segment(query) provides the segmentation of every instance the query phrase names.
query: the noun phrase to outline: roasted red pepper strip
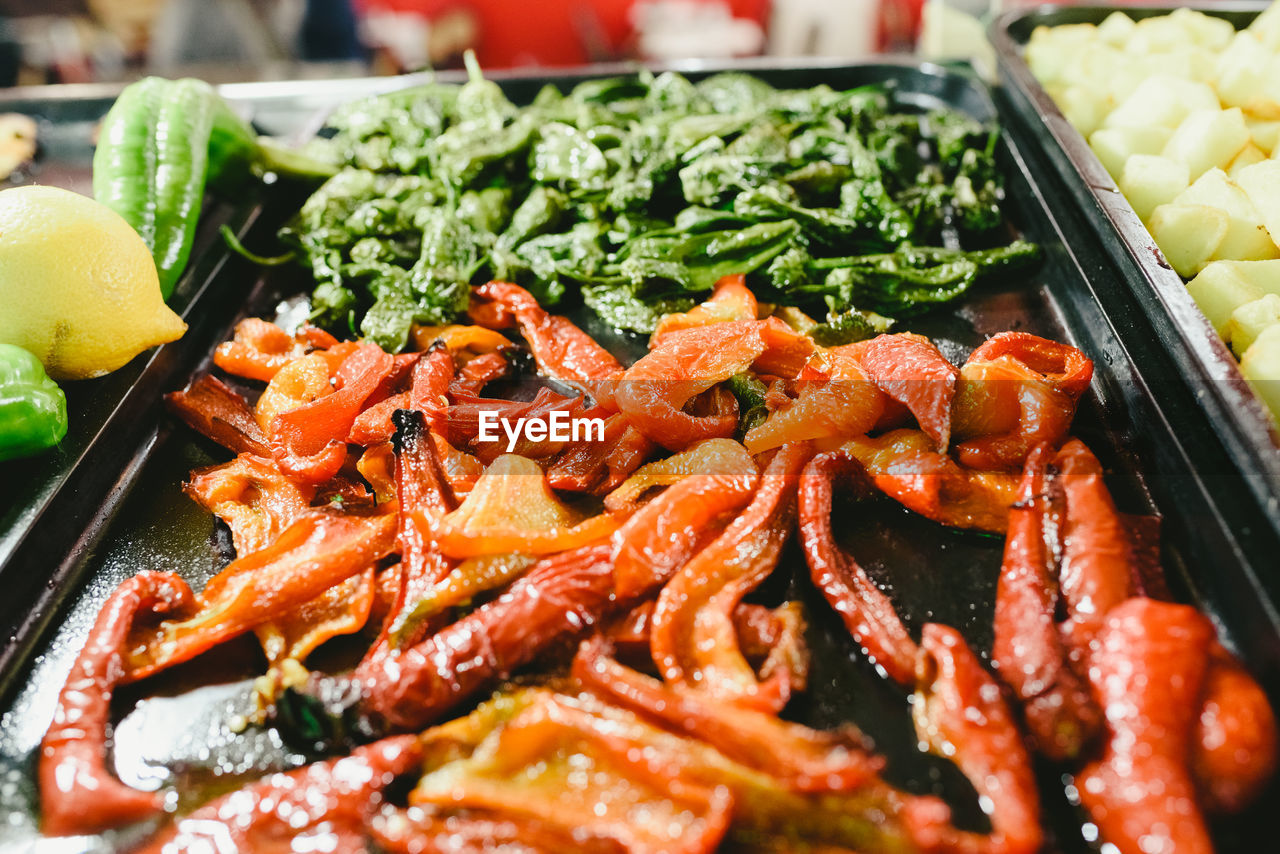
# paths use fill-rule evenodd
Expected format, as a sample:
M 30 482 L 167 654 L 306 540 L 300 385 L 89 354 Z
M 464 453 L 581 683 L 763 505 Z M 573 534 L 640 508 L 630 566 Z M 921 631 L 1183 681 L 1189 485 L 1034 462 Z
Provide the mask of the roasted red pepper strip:
M 549 314 L 539 306 L 536 299 L 524 289 L 512 284 L 494 281 L 477 288 L 474 295 L 499 303 L 511 312 L 537 363 L 540 374 L 561 381 L 590 395 L 597 404 L 611 410 L 615 409 L 613 398 L 614 386 L 623 369 L 620 363 L 593 339 L 565 317 Z
M 1088 675 L 1106 712 L 1110 733 L 1103 758 L 1088 765 L 1075 781 L 1079 796 L 1099 830 L 1101 840 L 1112 844 L 1123 854 L 1207 854 L 1213 850 L 1188 767 L 1190 741 L 1194 731 L 1214 630 L 1209 620 L 1191 607 L 1134 597 L 1107 614 Z
M 651 629 L 652 658 L 666 682 L 700 690 L 719 700 L 740 703 L 777 714 L 790 698 L 792 686 L 788 684 L 786 669 L 778 671 L 777 678 L 762 683 L 745 658 L 739 646 L 731 616 L 743 597 L 757 586 L 774 570 L 782 549 L 791 532 L 798 475 L 812 453 L 806 443 L 784 446 L 767 466 L 753 500 L 717 539 L 696 554 L 663 587 L 653 614 Z
M 745 284 L 745 277 L 741 274 L 724 276 L 716 283 L 711 297 L 687 312 L 666 314 L 659 322 L 650 340 L 650 349 L 657 348 L 662 337 L 677 330 L 716 323 L 740 320 L 753 320 L 757 319 L 758 307 L 755 296 Z
M 1277 764 L 1277 727 L 1274 713 L 1263 689 L 1220 644 L 1214 643 L 1204 685 L 1196 732 L 1192 739 L 1191 768 L 1203 806 L 1209 813 L 1237 813 L 1255 800 L 1271 779 Z
M 650 457 L 656 449 L 656 445 L 632 426 L 625 416 L 617 412 L 605 420 L 603 441 L 579 442 L 568 447 L 560 454 L 547 472 L 548 484 L 556 490 L 599 493 L 607 492 L 617 487 Z
M 245 400 L 223 382 L 210 375 L 205 375 L 191 383 L 185 390 L 165 394 L 166 408 L 193 429 L 215 442 L 238 454 L 245 453 L 264 458 L 271 458 L 272 454 L 267 438 Z
M 624 598 L 636 597 L 654 589 L 665 581 L 717 532 L 716 525 L 745 505 L 759 482 L 759 475 L 752 470 L 733 474 L 692 474 L 671 486 L 639 510 L 612 537 L 614 570 L 618 595 Z
M 395 517 L 386 515 L 365 517 L 314 508 L 299 518 L 268 547 L 238 559 L 209 581 L 199 599 L 199 611 L 182 621 L 165 621 L 157 627 L 136 629 L 131 635 L 125 662 L 125 679 L 131 682 L 190 659 L 222 642 L 283 614 L 369 567 L 394 548 Z
M 388 854 L 480 854 L 498 850 L 506 854 L 558 854 L 569 851 L 579 854 L 628 854 L 629 850 L 614 839 L 584 835 L 577 827 L 563 827 L 534 818 L 471 809 L 464 815 L 434 815 L 421 810 L 384 809 L 369 822 L 369 832 L 379 851 Z
M 1102 725 L 1102 716 L 1085 683 L 1070 665 L 1067 649 L 1055 620 L 1058 596 L 1046 537 L 1051 513 L 1047 468 L 1053 450 L 1042 444 L 1028 455 L 1017 504 L 1011 512 L 995 606 L 993 660 L 1003 682 L 1008 685 L 1021 705 L 1027 725 L 1040 751 L 1054 759 L 1068 759 L 1078 755 Z
M 1118 514 L 1104 482 L 1101 464 L 1080 440 L 1071 440 L 1064 445 L 1053 460 L 1059 474 L 1054 480 L 1054 487 L 1062 492 L 1065 512 L 1061 528 L 1061 563 L 1058 580 L 1068 617 L 1061 627 L 1072 648 L 1073 660 L 1079 663 L 1087 662 L 1094 638 L 1102 627 L 1106 614 L 1138 591 L 1139 583 L 1124 519 Z
M 246 318 L 236 325 L 233 340 L 222 343 L 216 348 L 213 359 L 215 365 L 229 374 L 268 383 L 284 365 L 306 351 L 299 341 L 275 324 L 259 318 Z
M 297 484 L 282 475 L 276 467 L 266 460 L 247 454 L 241 454 L 228 463 L 196 470 L 184 487 L 184 491 L 203 507 L 223 520 L 230 529 L 237 555 L 244 556 L 267 546 L 309 506 L 315 490 Z
M 394 730 L 417 729 L 527 663 L 554 642 L 570 638 L 616 610 L 610 546 L 599 545 L 544 558 L 496 600 L 471 613 L 418 644 L 401 652 L 362 664 L 356 675 L 363 687 L 365 715 Z
M 1019 470 L 1031 449 L 1042 443 L 1059 444 L 1068 432 L 1078 401 L 1092 378 L 1092 362 L 1076 348 L 1024 333 L 1008 332 L 994 336 L 973 352 L 963 368 L 953 407 L 952 434 L 961 442 L 954 447 L 959 462 L 971 468 L 987 470 Z
M 291 772 L 271 775 L 239 791 L 224 796 L 175 821 L 172 827 L 148 844 L 139 854 L 179 854 L 196 851 L 215 851 L 219 854 L 291 854 L 300 850 L 340 852 L 355 854 L 369 850 L 367 824 L 385 802 L 383 793 L 397 777 L 411 773 L 421 765 L 421 749 L 416 736 L 396 736 L 357 749 L 348 756 L 306 766 Z
M 454 446 L 471 448 L 482 461 L 489 463 L 504 453 L 512 453 L 535 459 L 544 459 L 561 453 L 567 445 L 566 441 L 531 441 L 522 430 L 516 435 L 514 446 L 501 424 L 516 425 L 523 419 L 526 424 L 540 420 L 544 425 L 544 435 L 551 436 L 551 413 L 562 412 L 570 419 L 593 417 L 603 413 L 603 409 L 587 410 L 581 397 L 570 398 L 543 387 L 531 401 L 508 401 L 499 399 L 456 397 L 448 412 L 447 440 Z M 482 413 L 492 413 L 487 427 L 482 422 Z
M 95 833 L 152 816 L 163 810 L 163 797 L 160 793 L 136 791 L 119 782 L 106 770 L 106 734 L 113 690 L 123 675 L 122 650 L 135 621 L 145 614 L 171 614 L 188 610 L 195 600 L 188 585 L 174 574 L 144 571 L 122 582 L 104 604 L 60 694 L 52 722 L 41 744 L 38 774 L 41 797 L 42 831 L 50 837 Z
M 373 344 L 361 344 L 342 364 L 336 373 L 341 386 L 332 393 L 278 415 L 271 421 L 270 435 L 273 454 L 282 471 L 291 477 L 309 483 L 321 483 L 333 477 L 346 461 L 346 439 L 365 402 L 392 369 L 394 364 L 392 357 Z
M 461 369 L 451 384 L 449 390 L 450 395 L 461 395 L 478 396 L 486 385 L 509 374 L 511 369 L 511 363 L 502 353 L 487 353 L 470 360 Z
M 859 463 L 844 450 L 820 454 L 808 463 L 801 477 L 799 499 L 800 536 L 813 582 L 840 617 L 852 636 L 862 647 L 872 662 L 880 666 L 895 681 L 904 686 L 914 684 L 917 649 L 891 602 L 850 555 L 835 542 L 831 519 L 834 487 L 837 481 L 851 481 L 855 488 L 865 476 Z
M 859 460 L 879 490 L 920 515 L 948 526 L 1004 533 L 1007 527 L 1009 508 L 1014 503 L 1020 477 L 1014 473 L 978 471 L 963 468 L 948 456 L 935 450 L 930 439 L 921 430 L 899 429 L 874 437 L 856 437 L 841 446 Z
M 610 642 L 598 636 L 582 643 L 573 664 L 572 675 L 582 686 L 608 700 L 658 722 L 672 730 L 698 738 L 745 765 L 759 769 L 796 791 L 849 791 L 873 779 L 883 767 L 884 760 L 867 752 L 865 741 L 856 731 L 824 732 L 779 720 L 775 715 L 723 702 L 703 693 L 667 685 L 624 666 L 613 659 Z
M 269 664 L 277 668 L 287 659 L 302 662 L 318 647 L 331 638 L 355 633 L 363 629 L 370 615 L 375 595 L 374 569 L 370 568 L 363 573 L 346 579 L 310 600 L 302 603 L 286 614 L 258 626 L 254 630 Z
M 861 365 L 859 345 L 833 348 L 824 354 L 826 368 L 809 380 L 804 372 L 798 382 L 798 396 L 786 406 L 771 413 L 765 421 L 750 430 L 744 438 L 744 445 L 754 454 L 791 442 L 846 438 L 862 435 L 875 427 L 883 415 L 888 398 L 872 381 Z
M 939 846 L 943 850 L 972 850 L 1002 854 L 1036 854 L 1043 840 L 1039 817 L 1039 800 L 1030 757 L 1000 689 L 956 630 L 932 622 L 924 627 L 917 667 L 917 686 L 913 710 L 918 738 L 935 753 L 953 760 L 977 790 L 992 821 L 991 836 L 976 839 L 953 829 L 950 840 Z
M 933 439 L 938 450 L 945 451 L 949 445 L 951 428 L 951 407 L 958 381 L 959 372 L 926 337 L 910 333 L 877 336 L 866 343 L 859 352 L 859 361 L 877 387 L 891 398 L 905 405 L 926 435 Z
M 411 383 L 409 408 L 423 412 L 427 419 L 427 428 L 442 436 L 446 435 L 449 417 L 448 398 L 449 387 L 455 375 L 454 359 L 447 348 L 438 347 L 431 351 L 414 366 Z
M 620 381 L 615 396 L 619 409 L 637 429 L 654 441 L 671 450 L 681 450 L 704 439 L 732 436 L 737 426 L 737 406 L 731 395 L 712 398 L 716 405 L 713 415 L 696 415 L 686 411 L 686 405 L 721 382 L 748 369 L 767 349 L 759 322 L 753 320 L 721 323 L 678 330 L 663 336 L 659 348 L 651 351 L 628 369 Z

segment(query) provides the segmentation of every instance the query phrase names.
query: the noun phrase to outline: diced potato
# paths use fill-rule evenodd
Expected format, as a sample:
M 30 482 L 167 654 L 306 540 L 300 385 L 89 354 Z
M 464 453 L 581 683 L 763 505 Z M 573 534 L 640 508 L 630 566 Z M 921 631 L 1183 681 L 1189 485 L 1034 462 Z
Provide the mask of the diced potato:
M 1132 94 L 1107 115 L 1104 125 L 1109 128 L 1126 126 L 1175 128 L 1194 110 L 1220 109 L 1218 97 L 1206 83 L 1165 75 L 1155 75 L 1143 81 Z
M 1217 51 L 1225 47 L 1235 35 L 1235 27 L 1227 20 L 1205 14 L 1199 11 L 1184 7 L 1176 9 L 1168 16 L 1169 20 L 1178 23 L 1198 45 Z
M 1273 51 L 1280 52 L 1280 6 L 1273 2 L 1269 7 L 1262 12 L 1248 27 L 1248 31 L 1259 39 L 1260 43 L 1264 45 Z
M 1263 331 L 1269 327 L 1280 323 L 1280 294 L 1266 294 L 1260 298 L 1239 306 L 1233 311 L 1224 336 L 1231 346 L 1238 358 L 1244 355 Z
M 1122 12 L 1116 11 L 1109 14 L 1097 28 L 1096 37 L 1104 42 L 1117 47 L 1123 47 L 1136 28 L 1134 20 Z
M 1261 260 L 1280 257 L 1280 253 L 1263 224 L 1261 215 L 1247 194 L 1229 179 L 1223 170 L 1215 168 L 1210 170 L 1192 183 L 1190 187 L 1173 200 L 1175 204 L 1212 206 L 1227 214 L 1228 230 L 1211 256 L 1211 260 Z
M 1269 327 L 1260 334 L 1241 360 L 1241 373 L 1277 419 L 1280 419 L 1280 325 Z
M 1225 212 L 1216 207 L 1205 205 L 1172 203 L 1155 207 L 1148 222 L 1148 227 L 1162 252 L 1174 270 L 1184 277 L 1192 277 L 1207 265 L 1227 234 L 1230 219 Z
M 1211 83 L 1216 78 L 1219 60 L 1217 53 L 1201 46 L 1192 44 L 1166 51 L 1147 54 L 1137 58 L 1136 65 L 1148 75 L 1159 74 L 1180 78 Z
M 1264 151 L 1273 152 L 1280 137 L 1280 120 L 1262 120 L 1246 116 L 1246 123 L 1250 129 L 1252 143 Z
M 1269 293 L 1280 294 L 1280 261 L 1219 261 L 1209 264 L 1187 285 L 1188 291 L 1219 334 L 1224 337 L 1233 312 L 1240 306 L 1258 299 Z
M 1222 110 L 1216 108 L 1209 110 L 1197 110 L 1189 114 L 1178 126 L 1163 151 L 1164 156 L 1183 162 L 1188 166 L 1193 180 L 1213 168 L 1225 168 L 1249 144 L 1250 136 L 1242 111 L 1237 108 Z
M 1257 211 L 1274 244 L 1280 247 L 1280 160 L 1266 160 L 1244 168 L 1240 171 L 1237 183 L 1250 199 Z
M 1095 39 L 1097 28 L 1091 24 L 1081 24 L 1052 27 L 1037 27 L 1033 32 L 1024 51 L 1024 56 L 1034 75 L 1039 79 L 1052 82 L 1069 77 L 1068 70 L 1075 60 L 1080 49 Z
M 1118 180 L 1129 158 L 1136 154 L 1159 154 L 1163 149 L 1172 135 L 1168 129 L 1156 127 L 1115 127 L 1099 129 L 1090 136 L 1089 141 L 1091 147 L 1109 173 Z
M 1146 154 L 1135 154 L 1126 161 L 1118 185 L 1140 218 L 1146 223 L 1156 208 L 1171 201 L 1188 188 L 1190 181 L 1189 171 L 1185 164 L 1158 155 Z
M 1098 128 L 1110 110 L 1111 105 L 1109 99 L 1104 95 L 1100 96 L 1096 91 L 1084 86 L 1073 85 L 1064 90 L 1057 104 L 1070 123 L 1086 138 Z
M 1227 173 L 1229 178 L 1238 183 L 1238 176 L 1240 172 L 1250 166 L 1267 160 L 1267 154 L 1251 142 L 1236 156 L 1226 168 Z
M 1262 45 L 1254 34 L 1248 31 L 1241 31 L 1220 56 L 1215 86 L 1217 94 L 1224 105 L 1247 108 L 1258 99 L 1264 83 L 1271 57 L 1270 51 Z
M 1170 16 L 1157 16 L 1139 20 L 1126 45 L 1128 52 L 1147 54 L 1167 51 L 1195 43 L 1190 33 Z

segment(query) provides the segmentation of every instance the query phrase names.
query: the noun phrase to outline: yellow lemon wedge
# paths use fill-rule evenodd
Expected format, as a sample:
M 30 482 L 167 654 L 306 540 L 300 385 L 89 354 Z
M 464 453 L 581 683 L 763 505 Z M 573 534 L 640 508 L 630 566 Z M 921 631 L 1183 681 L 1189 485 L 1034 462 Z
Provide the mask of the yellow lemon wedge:
M 104 375 L 124 365 L 143 350 L 181 337 L 187 325 L 164 303 L 151 253 L 140 236 L 115 212 L 86 196 L 55 187 L 28 185 L 0 191 L 0 342 L 15 344 L 37 355 L 50 376 L 58 380 L 82 379 Z

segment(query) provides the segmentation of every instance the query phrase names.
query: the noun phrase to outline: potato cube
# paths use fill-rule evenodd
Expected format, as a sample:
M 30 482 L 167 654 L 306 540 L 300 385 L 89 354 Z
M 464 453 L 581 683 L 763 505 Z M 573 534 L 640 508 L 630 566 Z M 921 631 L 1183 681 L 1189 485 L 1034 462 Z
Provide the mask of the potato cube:
M 1132 53 L 1148 54 L 1168 51 L 1194 43 L 1191 34 L 1175 20 L 1168 16 L 1156 16 L 1139 20 L 1126 45 L 1126 49 Z
M 1096 35 L 1101 41 L 1116 47 L 1123 47 L 1136 28 L 1134 20 L 1122 12 L 1116 11 L 1108 15 L 1098 27 Z
M 1038 27 L 1033 32 L 1024 51 L 1024 56 L 1034 75 L 1042 81 L 1053 82 L 1069 78 L 1068 70 L 1072 67 L 1081 48 L 1094 40 L 1097 28 L 1090 24 Z
M 1260 99 L 1271 58 L 1271 54 L 1250 31 L 1239 32 L 1224 52 L 1220 56 L 1215 87 L 1218 96 L 1224 105 L 1248 108 Z
M 1225 212 L 1216 207 L 1204 205 L 1171 203 L 1155 207 L 1148 222 L 1148 227 L 1162 252 L 1174 270 L 1184 277 L 1192 277 L 1207 265 L 1227 234 L 1229 219 Z
M 1070 123 L 1087 139 L 1100 125 L 1109 112 L 1111 105 L 1108 98 L 1085 86 L 1073 85 L 1064 90 L 1061 98 L 1056 102 L 1059 108 Z
M 1232 313 L 1225 337 L 1238 358 L 1242 357 L 1266 328 L 1280 323 L 1280 294 L 1266 294 L 1261 297 L 1237 307 Z
M 1273 2 L 1248 26 L 1248 32 L 1257 37 L 1261 44 L 1275 52 L 1280 52 L 1280 6 Z
M 1236 156 L 1226 168 L 1227 175 L 1233 181 L 1238 183 L 1237 179 L 1240 172 L 1246 168 L 1259 162 L 1263 162 L 1267 160 L 1266 154 L 1254 144 L 1250 143 Z
M 1213 206 L 1228 216 L 1228 229 L 1210 260 L 1260 260 L 1280 257 L 1280 251 L 1272 241 L 1262 221 L 1261 214 L 1245 192 L 1230 180 L 1223 170 L 1214 168 L 1195 180 L 1190 187 L 1173 200 L 1177 204 Z
M 1264 120 L 1246 116 L 1246 122 L 1251 133 L 1252 143 L 1264 151 L 1269 153 L 1275 151 L 1277 140 L 1280 140 L 1280 120 Z
M 1189 168 L 1193 181 L 1212 168 L 1225 168 L 1249 142 L 1250 136 L 1242 111 L 1236 107 L 1228 110 L 1197 110 L 1191 113 L 1180 123 L 1162 152 L 1167 157 L 1185 163 Z
M 1273 325 L 1260 333 L 1254 343 L 1245 353 L 1241 361 L 1241 372 L 1276 419 L 1280 421 L 1280 325 Z
M 1154 75 L 1143 81 L 1132 94 L 1107 115 L 1104 125 L 1108 127 L 1162 127 L 1174 129 L 1194 110 L 1221 109 L 1218 97 L 1206 83 L 1165 75 Z
M 1189 292 L 1221 337 L 1226 337 L 1228 325 L 1235 310 L 1240 306 L 1258 299 L 1269 293 L 1280 294 L 1280 261 L 1217 261 L 1208 265 L 1187 286 Z
M 1111 175 L 1118 179 L 1125 167 L 1126 162 L 1135 154 L 1159 154 L 1163 149 L 1172 135 L 1167 129 L 1156 127 L 1141 128 L 1135 127 L 1100 128 L 1089 137 L 1090 146 Z
M 1185 164 L 1158 155 L 1146 154 L 1135 154 L 1126 161 L 1118 186 L 1144 223 L 1150 218 L 1155 208 L 1173 200 L 1189 186 L 1190 178 L 1189 171 Z
M 1235 27 L 1227 20 L 1209 15 L 1199 11 L 1184 7 L 1175 9 L 1168 17 L 1170 21 L 1178 23 L 1198 45 L 1217 51 L 1223 49 L 1235 35 Z
M 1256 208 L 1262 223 L 1269 233 L 1273 243 L 1280 247 L 1280 160 L 1273 160 L 1262 161 L 1241 170 L 1237 182 Z

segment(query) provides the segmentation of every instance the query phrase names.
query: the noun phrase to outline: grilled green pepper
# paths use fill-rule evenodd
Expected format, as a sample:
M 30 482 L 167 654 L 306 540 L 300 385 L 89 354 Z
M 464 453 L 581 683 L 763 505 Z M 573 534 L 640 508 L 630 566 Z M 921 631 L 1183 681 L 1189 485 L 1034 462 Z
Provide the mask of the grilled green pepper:
M 65 394 L 56 383 L 47 376 L 41 363 L 34 355 L 14 345 L 0 343 L 0 462 L 31 455 L 54 445 L 65 436 L 68 424 Z
M 332 165 L 259 139 L 252 130 L 206 82 L 188 78 L 177 80 L 148 77 L 125 88 L 103 120 L 93 164 L 94 197 L 121 215 L 142 237 L 153 252 L 163 296 L 168 299 L 187 262 L 207 184 L 225 194 L 242 189 L 249 177 L 270 172 L 286 177 L 323 180 L 337 171 Z

